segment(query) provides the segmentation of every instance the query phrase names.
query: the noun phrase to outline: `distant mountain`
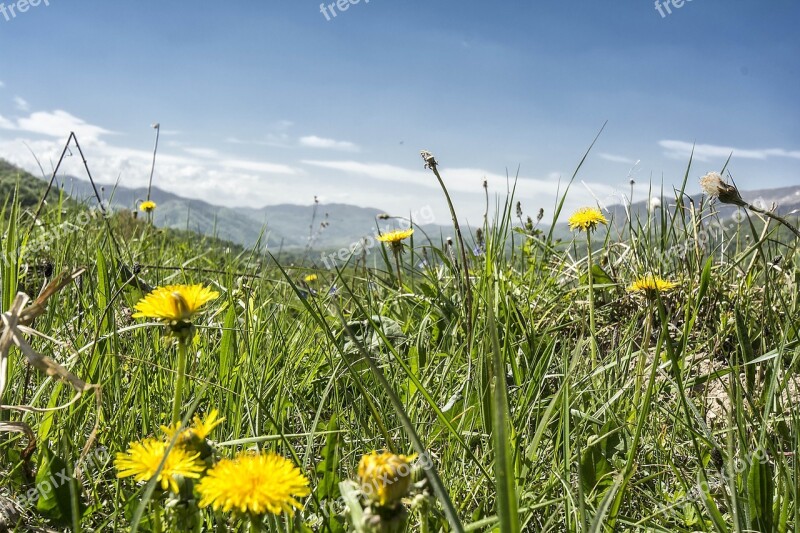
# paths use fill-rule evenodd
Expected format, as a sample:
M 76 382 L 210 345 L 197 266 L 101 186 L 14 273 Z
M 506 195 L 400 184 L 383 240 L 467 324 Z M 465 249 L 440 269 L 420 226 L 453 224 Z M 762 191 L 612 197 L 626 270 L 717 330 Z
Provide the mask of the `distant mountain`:
M 272 205 L 259 208 L 231 208 L 214 205 L 205 201 L 188 199 L 153 186 L 151 198 L 158 206 L 154 213 L 154 224 L 159 227 L 166 227 L 193 231 L 237 243 L 249 248 L 257 244 L 274 252 L 281 250 L 296 252 L 305 248 L 311 238 L 313 250 L 335 250 L 342 247 L 349 247 L 363 238 L 376 235 L 378 224 L 377 216 L 385 212 L 381 210 L 336 203 L 304 206 L 288 204 Z M 147 196 L 147 188 L 110 187 L 98 187 L 98 194 L 113 209 L 124 208 L 134 210 Z M 89 203 L 96 202 L 95 192 L 89 182 L 75 177 L 59 177 L 59 187 L 72 198 Z M 434 225 L 422 225 L 423 230 L 433 239 L 438 239 L 442 233 L 450 234 L 446 228 Z M 382 229 L 391 226 L 391 221 L 381 221 Z
M 231 208 L 214 205 L 205 201 L 188 199 L 154 187 L 150 198 L 159 205 L 154 214 L 154 222 L 157 226 L 188 230 L 240 244 L 249 248 L 257 244 L 274 252 L 281 250 L 297 252 L 305 248 L 312 237 L 312 249 L 329 251 L 351 246 L 366 237 L 375 235 L 381 210 L 344 204 L 322 204 L 306 206 L 287 204 L 267 206 L 260 208 Z M 45 187 L 40 179 L 12 166 L 0 158 L 0 176 L 6 176 L 0 183 L 0 191 L 7 198 L 16 185 L 20 187 L 20 196 L 26 204 L 35 204 Z M 787 214 L 800 209 L 800 185 L 788 187 L 741 192 L 746 201 L 769 208 L 776 204 L 778 213 Z M 98 189 L 98 194 L 115 209 L 124 208 L 134 210 L 147 195 L 146 188 L 111 187 L 107 186 Z M 77 201 L 96 202 L 95 194 L 89 182 L 75 177 L 60 177 L 58 187 Z M 438 244 L 440 237 L 453 234 L 450 226 L 423 225 L 422 229 Z M 630 208 L 634 218 L 647 219 L 651 201 L 635 202 Z M 616 204 L 607 207 L 618 225 L 627 220 L 627 211 L 624 205 Z M 554 237 L 568 240 L 572 234 L 565 223 L 558 223 L 554 230 Z M 730 214 L 735 208 L 718 203 L 717 208 L 724 217 Z M 695 195 L 692 200 L 699 206 L 701 195 Z M 381 227 L 387 227 L 391 223 L 381 221 Z M 467 235 L 470 229 L 463 228 Z
M 783 215 L 793 214 L 800 211 L 800 185 L 770 189 L 763 189 L 748 191 L 739 191 L 742 199 L 758 207 L 769 210 L 774 207 L 776 213 Z M 633 203 L 630 208 L 633 218 L 646 219 L 650 208 L 650 200 Z M 620 221 L 627 220 L 626 207 L 620 204 L 609 206 L 611 214 L 615 220 Z M 738 208 L 715 201 L 717 210 L 722 217 L 729 216 Z M 703 196 L 698 194 L 690 197 L 695 206 L 699 206 Z M 674 204 L 675 198 L 667 196 L 669 202 Z M 689 204 L 688 197 L 684 203 Z
M 0 210 L 5 203 L 12 201 L 11 200 L 16 193 L 19 204 L 23 207 L 35 209 L 43 195 L 46 189 L 46 184 L 39 180 L 35 179 L 28 173 L 14 166 L 0 158 Z

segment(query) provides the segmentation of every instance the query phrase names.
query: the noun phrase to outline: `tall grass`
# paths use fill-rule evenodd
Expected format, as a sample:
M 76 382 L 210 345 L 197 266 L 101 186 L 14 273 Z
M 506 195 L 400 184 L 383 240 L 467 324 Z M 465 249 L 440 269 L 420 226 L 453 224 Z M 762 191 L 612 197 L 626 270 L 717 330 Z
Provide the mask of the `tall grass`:
M 68 387 L 34 371 L 12 350 L 3 404 L 37 407 L 0 411 L 1 420 L 23 422 L 35 431 L 36 454 L 24 459 L 25 436 L 5 433 L 0 442 L 1 499 L 19 502 L 18 517 L 7 529 L 46 526 L 91 531 L 158 530 L 146 508 L 158 492 L 116 477 L 110 454 L 170 423 L 176 353 L 157 326 L 130 319 L 131 309 L 147 288 L 173 283 L 206 283 L 221 293 L 189 348 L 184 417 L 217 408 L 226 421 L 213 433 L 221 456 L 252 447 L 277 451 L 299 464 L 315 489 L 295 518 L 272 523 L 275 530 L 344 531 L 348 525 L 338 483 L 355 478 L 359 457 L 373 449 L 430 455 L 433 468 L 420 474 L 430 498 L 416 507 L 408 525 L 410 531 L 794 531 L 798 523 L 798 384 L 800 268 L 795 237 L 757 214 L 723 233 L 707 231 L 716 216 L 714 204 L 693 205 L 683 193 L 687 181 L 674 195 L 661 195 L 661 208 L 613 223 L 592 239 L 594 331 L 589 327 L 588 261 L 584 237 L 558 244 L 553 234 L 514 229 L 514 254 L 510 253 L 514 197 L 503 200 L 483 228 L 484 254 L 469 257 L 470 300 L 465 299 L 463 266 L 451 258 L 444 243 L 413 241 L 432 247 L 427 267 L 419 268 L 417 253 L 401 255 L 402 287 L 387 254 L 384 267 L 318 271 L 318 280 L 305 287 L 302 272 L 285 266 L 257 267 L 254 252 L 229 253 L 224 243 L 162 231 L 120 212 L 107 221 L 98 215 L 33 252 L 25 251 L 59 224 L 76 223 L 82 207 L 47 207 L 25 241 L 30 214 L 11 202 L 4 208 L 2 249 L 12 259 L 0 271 L 4 312 L 19 289 L 35 296 L 54 274 L 87 266 L 79 281 L 58 293 L 34 324 L 30 344 L 86 381 L 103 386 L 101 407 L 89 396 L 56 411 L 73 397 Z M 646 301 L 625 291 L 630 282 L 651 272 L 679 283 L 677 289 Z M 72 481 L 31 501 L 23 495 L 63 467 Z M 97 460 L 76 479 L 73 467 L 88 443 Z M 226 531 L 228 516 L 204 510 L 207 530 Z

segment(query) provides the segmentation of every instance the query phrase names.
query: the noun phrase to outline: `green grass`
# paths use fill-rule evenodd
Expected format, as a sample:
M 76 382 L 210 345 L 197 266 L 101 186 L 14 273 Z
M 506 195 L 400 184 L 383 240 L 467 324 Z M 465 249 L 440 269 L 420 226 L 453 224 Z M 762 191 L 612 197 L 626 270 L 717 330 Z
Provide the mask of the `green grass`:
M 153 509 L 163 505 L 159 488 L 117 479 L 111 456 L 170 422 L 177 351 L 157 325 L 129 317 L 145 286 L 203 282 L 221 293 L 197 321 L 198 335 L 189 349 L 184 418 L 216 408 L 226 420 L 212 434 L 218 457 L 244 449 L 273 450 L 293 460 L 311 481 L 312 493 L 296 516 L 264 522 L 269 531 L 343 531 L 347 526 L 339 490 L 357 513 L 358 494 L 339 482 L 355 478 L 360 457 L 373 450 L 426 454 L 433 468 L 416 475 L 428 479 L 409 516 L 409 531 L 795 531 L 798 523 L 798 386 L 800 267 L 794 236 L 757 218 L 713 234 L 702 247 L 696 239 L 714 218 L 713 205 L 677 207 L 674 196 L 650 220 L 614 221 L 616 229 L 593 234 L 595 332 L 590 328 L 585 234 L 559 245 L 541 232 L 513 231 L 514 253 L 509 253 L 514 202 L 510 197 L 484 231 L 485 255 L 470 257 L 471 313 L 465 307 L 464 277 L 457 256 L 442 248 L 428 251 L 429 267 L 419 268 L 419 248 L 402 254 L 403 288 L 399 288 L 391 250 L 382 255 L 381 267 L 320 271 L 310 288 L 302 281 L 309 269 L 281 267 L 254 253 L 185 233 L 157 230 L 123 212 L 107 220 L 51 199 L 37 224 L 32 226 L 30 202 L 10 202 L 2 215 L 3 233 L 2 300 L 6 312 L 20 289 L 34 298 L 54 274 L 85 267 L 84 274 L 52 297 L 31 328 L 48 337 L 25 333 L 32 347 L 87 382 L 103 387 L 101 398 L 89 392 L 62 409 L 75 395 L 70 387 L 31 368 L 12 347 L 2 404 L 51 410 L 1 410 L 0 421 L 23 423 L 35 434 L 36 451 L 25 461 L 26 436 L 15 432 L 0 435 L 0 522 L 4 502 L 17 501 L 17 522 L 0 528 L 50 527 L 89 531 L 157 531 Z M 624 290 L 635 279 L 651 271 L 678 283 L 678 288 L 649 301 Z M 233 528 L 229 515 L 203 510 L 206 531 Z M 37 500 L 25 500 L 25 493 L 49 479 L 70 479 Z M 72 228 L 31 251 L 28 246 L 65 224 Z M 104 459 L 84 467 L 75 481 L 73 467 L 81 457 Z M 164 529 L 179 530 L 175 511 L 164 515 Z

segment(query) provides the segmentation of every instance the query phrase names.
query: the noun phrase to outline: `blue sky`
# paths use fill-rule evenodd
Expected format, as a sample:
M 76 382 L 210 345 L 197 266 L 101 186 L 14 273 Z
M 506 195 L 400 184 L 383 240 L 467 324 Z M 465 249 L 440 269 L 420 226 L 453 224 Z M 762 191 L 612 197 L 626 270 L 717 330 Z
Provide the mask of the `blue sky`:
M 430 205 L 442 224 L 449 218 L 433 177 L 423 169 L 419 151 L 426 148 L 436 155 L 462 216 L 477 223 L 483 211 L 482 179 L 486 176 L 492 193 L 504 194 L 506 172 L 519 173 L 518 196 L 527 211 L 552 210 L 559 181 L 566 181 L 603 123 L 609 121 L 568 199 L 568 209 L 596 201 L 612 203 L 629 192 L 629 175 L 637 181 L 636 197 L 644 199 L 650 182 L 668 189 L 681 182 L 692 144 L 698 144 L 691 189 L 700 175 L 719 169 L 732 151 L 731 173 L 742 189 L 800 184 L 800 37 L 795 30 L 800 8 L 793 0 L 692 0 L 661 14 L 651 0 L 498 1 L 363 0 L 325 18 L 318 1 L 158 2 L 154 1 L 41 0 L 38 6 L 0 18 L 0 155 L 32 171 L 37 167 L 28 147 L 49 167 L 57 158 L 70 130 L 76 131 L 98 181 L 146 185 L 156 121 L 162 128 L 155 184 L 167 190 L 225 205 L 309 204 L 316 194 L 324 201 L 374 206 L 400 215 Z M 79 173 L 73 159 L 65 170 Z M 15 2 L 0 0 L 7 9 Z

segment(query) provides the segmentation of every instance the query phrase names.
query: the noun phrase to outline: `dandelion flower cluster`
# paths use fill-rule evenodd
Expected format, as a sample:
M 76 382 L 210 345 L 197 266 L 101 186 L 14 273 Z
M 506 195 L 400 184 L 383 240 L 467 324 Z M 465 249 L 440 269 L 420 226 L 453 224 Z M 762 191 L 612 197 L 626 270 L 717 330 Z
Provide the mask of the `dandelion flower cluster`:
M 218 417 L 218 410 L 214 409 L 209 413 L 205 419 L 201 419 L 196 413 L 193 419 L 193 424 L 185 429 L 181 429 L 180 422 L 170 426 L 163 426 L 160 428 L 170 442 L 176 433 L 180 433 L 178 440 L 179 443 L 186 443 L 190 442 L 195 438 L 204 441 L 213 430 L 226 419 Z
M 409 463 L 414 460 L 415 456 L 396 455 L 388 452 L 379 453 L 375 451 L 362 457 L 358 467 L 358 474 L 362 491 L 367 498 L 381 507 L 395 507 L 408 492 L 411 482 L 411 468 Z
M 291 515 L 295 509 L 299 509 L 303 505 L 296 499 L 310 495 L 309 481 L 291 461 L 274 453 L 253 454 L 249 453 L 242 453 L 233 459 L 223 459 L 210 469 L 196 487 L 201 497 L 200 507 L 211 506 L 215 511 L 220 510 L 224 512 L 234 510 L 241 513 L 261 516 L 268 512 L 277 515 L 285 511 Z
M 591 231 L 595 230 L 598 224 L 607 225 L 608 221 L 598 208 L 584 207 L 575 212 L 568 220 L 570 230 L 587 231 Z
M 391 231 L 377 236 L 377 240 L 381 242 L 388 243 L 395 247 L 401 246 L 401 242 L 406 239 L 410 237 L 414 232 L 413 228 L 407 228 L 409 229 Z
M 148 438 L 138 442 L 132 442 L 126 452 L 117 454 L 115 462 L 118 478 L 134 477 L 137 482 L 147 482 L 154 477 L 168 449 L 168 443 L 152 438 Z M 198 479 L 205 468 L 205 464 L 199 458 L 199 453 L 193 453 L 176 444 L 169 452 L 162 468 L 158 475 L 157 480 L 163 490 L 171 489 L 175 494 L 179 492 L 178 481 L 182 478 Z
M 155 318 L 169 322 L 174 321 L 188 321 L 195 315 L 204 304 L 219 297 L 219 293 L 201 285 L 170 285 L 155 289 L 136 304 L 135 308 L 138 312 L 132 315 L 135 318 Z
M 150 213 L 156 209 L 157 205 L 155 202 L 148 200 L 143 202 L 139 205 L 139 209 L 144 212 L 146 213 Z
M 643 293 L 649 297 L 654 297 L 657 293 L 666 292 L 675 288 L 678 284 L 674 282 L 668 281 L 656 275 L 650 274 L 634 281 L 627 289 L 629 292 L 636 293 Z

